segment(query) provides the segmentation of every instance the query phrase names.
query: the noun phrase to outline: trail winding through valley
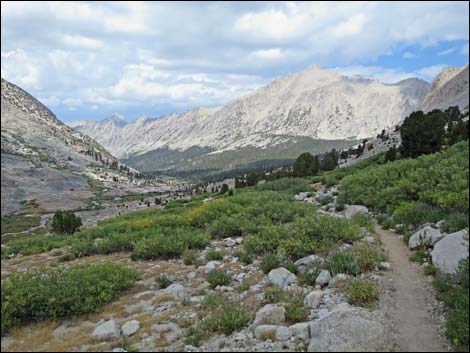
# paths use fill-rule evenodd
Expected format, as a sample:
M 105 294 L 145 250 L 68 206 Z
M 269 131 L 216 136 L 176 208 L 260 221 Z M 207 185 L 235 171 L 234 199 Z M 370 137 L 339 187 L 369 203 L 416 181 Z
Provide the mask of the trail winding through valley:
M 385 282 L 384 294 L 381 299 L 380 306 L 386 312 L 389 319 L 397 341 L 396 351 L 413 352 L 436 352 L 449 351 L 449 346 L 446 338 L 442 336 L 440 325 L 432 315 L 432 310 L 436 303 L 434 291 L 427 278 L 419 271 L 419 267 L 409 261 L 410 252 L 398 234 L 383 229 L 377 226 L 376 233 L 380 236 L 383 248 L 388 254 L 392 269 L 388 272 Z

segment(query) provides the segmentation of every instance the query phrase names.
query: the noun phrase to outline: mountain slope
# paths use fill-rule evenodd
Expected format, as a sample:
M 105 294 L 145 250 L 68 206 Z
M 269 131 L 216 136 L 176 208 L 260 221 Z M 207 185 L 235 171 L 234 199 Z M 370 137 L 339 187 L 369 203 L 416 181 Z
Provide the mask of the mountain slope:
M 384 128 L 394 126 L 418 106 L 422 98 L 427 92 L 429 84 L 421 80 L 411 79 L 394 84 L 385 84 L 372 80 L 342 76 L 335 71 L 323 70 L 316 66 L 311 66 L 305 71 L 280 78 L 265 86 L 220 108 L 212 109 L 194 109 L 181 114 L 174 114 L 158 119 L 140 118 L 133 122 L 123 125 L 109 119 L 102 122 L 81 122 L 70 125 L 78 130 L 94 138 L 120 158 L 127 158 L 130 164 L 136 156 L 152 151 L 164 150 L 185 151 L 194 147 L 209 149 L 213 153 L 221 153 L 247 148 L 264 149 L 283 144 L 290 144 L 293 138 L 300 137 L 316 140 L 334 140 L 355 139 L 374 136 Z M 153 168 L 158 169 L 158 162 Z
M 94 180 L 109 182 L 109 186 L 128 185 L 131 179 L 140 177 L 141 173 L 122 164 L 105 149 L 90 137 L 72 129 L 58 120 L 52 112 L 29 94 L 14 84 L 2 79 L 1 84 L 1 194 L 1 210 L 2 216 L 19 210 L 25 206 L 36 206 L 43 211 L 59 209 L 74 209 L 85 206 L 86 202 L 94 196 L 92 186 Z
M 420 109 L 426 112 L 436 109 L 444 110 L 451 106 L 459 106 L 461 111 L 469 111 L 469 66 L 468 64 L 463 67 L 457 68 L 449 67 L 443 70 L 432 82 L 431 88 L 423 100 L 420 106 Z

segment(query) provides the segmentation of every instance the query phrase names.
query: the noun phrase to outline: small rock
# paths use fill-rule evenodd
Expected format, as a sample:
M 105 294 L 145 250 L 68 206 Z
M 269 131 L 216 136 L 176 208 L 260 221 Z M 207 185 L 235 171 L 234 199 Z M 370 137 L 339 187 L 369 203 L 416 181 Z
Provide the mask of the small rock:
M 315 268 L 324 262 L 323 258 L 314 254 L 307 256 L 297 260 L 293 263 L 296 265 L 299 272 L 302 273 L 306 272 L 309 269 Z
M 112 319 L 107 321 L 106 321 L 97 325 L 92 334 L 92 337 L 96 339 L 102 340 L 106 340 L 118 338 L 120 335 L 120 330 L 116 320 Z
M 182 330 L 177 324 L 173 323 L 170 323 L 166 324 L 156 324 L 152 325 L 152 329 L 157 332 L 160 336 L 162 338 L 164 338 L 166 343 L 168 344 L 173 342 L 177 340 L 182 337 L 183 337 L 183 332 Z
M 387 271 L 391 269 L 391 264 L 388 262 L 380 262 L 378 266 L 380 270 L 384 270 Z
M 121 332 L 126 336 L 130 336 L 132 335 L 140 329 L 140 322 L 136 320 L 132 320 L 127 322 L 121 327 Z
M 210 261 L 204 266 L 204 271 L 206 274 L 214 270 L 219 266 L 221 265 L 221 262 L 214 260 Z
M 187 291 L 185 287 L 183 285 L 179 284 L 173 284 L 162 290 L 160 291 L 165 295 L 167 295 L 175 297 L 177 299 L 182 299 L 186 297 L 187 295 Z
M 441 221 L 438 221 L 435 225 L 436 228 L 440 230 L 444 224 L 446 222 L 443 220 L 439 220 Z
M 331 280 L 331 275 L 329 271 L 327 270 L 321 270 L 320 274 L 318 276 L 315 281 L 316 284 L 321 286 L 323 287 L 328 285 L 330 280 Z
M 289 326 L 289 328 L 292 332 L 294 337 L 297 337 L 307 342 L 310 338 L 310 325 L 307 321 L 302 323 L 298 323 L 291 326 Z
M 237 244 L 235 240 L 231 238 L 226 238 L 225 240 L 224 238 L 224 243 L 226 247 L 232 247 L 236 245 Z
M 351 218 L 355 215 L 359 215 L 361 214 L 363 215 L 368 214 L 369 211 L 367 207 L 360 205 L 351 205 L 347 207 L 345 211 L 345 215 L 347 218 Z
M 316 309 L 320 306 L 320 304 L 322 297 L 323 294 L 322 291 L 317 290 L 310 293 L 305 297 L 304 301 L 305 305 L 309 307 L 309 308 Z
M 243 238 L 241 237 L 237 237 L 235 240 L 238 245 L 239 243 L 239 245 L 243 243 Z
M 111 351 L 114 352 L 129 352 L 123 348 L 115 348 Z
M 285 309 L 283 306 L 275 304 L 268 304 L 258 310 L 252 327 L 256 327 L 260 325 L 277 325 L 283 323 L 285 319 Z
M 188 273 L 186 277 L 187 277 L 188 280 L 192 280 L 196 277 L 196 273 L 195 272 L 191 272 L 189 273 Z
M 270 282 L 276 286 L 282 289 L 287 289 L 287 287 L 291 284 L 296 284 L 297 282 L 297 277 L 285 268 L 281 267 L 281 268 L 274 269 L 269 272 L 268 277 Z

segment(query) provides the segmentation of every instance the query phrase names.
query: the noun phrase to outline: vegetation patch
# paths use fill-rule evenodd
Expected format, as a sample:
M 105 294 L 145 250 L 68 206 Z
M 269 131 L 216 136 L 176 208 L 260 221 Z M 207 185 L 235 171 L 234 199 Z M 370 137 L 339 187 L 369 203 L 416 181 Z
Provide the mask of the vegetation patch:
M 73 315 L 98 311 L 103 305 L 112 301 L 120 292 L 133 286 L 138 276 L 136 271 L 121 265 L 107 263 L 93 266 L 78 266 L 66 270 L 61 269 L 20 274 L 14 274 L 1 283 L 2 312 L 1 319 L 1 331 L 3 336 L 11 327 L 27 322 L 48 319 L 59 319 Z

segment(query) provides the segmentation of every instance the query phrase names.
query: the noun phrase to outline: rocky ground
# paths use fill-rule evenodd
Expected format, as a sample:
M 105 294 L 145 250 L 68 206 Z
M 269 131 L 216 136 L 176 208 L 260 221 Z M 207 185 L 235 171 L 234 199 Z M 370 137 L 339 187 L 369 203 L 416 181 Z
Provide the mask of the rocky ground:
M 363 228 L 364 236 L 361 241 L 381 247 L 389 254 L 389 262 L 380 263 L 376 271 L 360 275 L 378 284 L 381 291 L 381 298 L 378 305 L 367 308 L 350 305 L 337 284 L 349 276 L 341 274 L 332 277 L 328 270 L 321 270 L 313 286 L 301 283 L 298 277 L 284 268 L 273 269 L 266 275 L 261 271 L 259 259 L 248 265 L 242 263 L 235 253 L 242 248 L 243 238 L 215 241 L 198 255 L 202 263 L 198 265 L 185 265 L 182 259 L 162 261 L 131 261 L 127 252 L 86 257 L 65 263 L 59 261 L 62 249 L 31 256 L 19 256 L 2 262 L 2 278 L 16 272 L 24 272 L 35 268 L 111 262 L 125 264 L 139 271 L 141 278 L 133 289 L 127 291 L 112 303 L 107 305 L 98 313 L 78 316 L 71 319 L 33 323 L 12 330 L 2 340 L 2 351 L 207 351 L 423 351 L 445 351 L 449 349 L 446 339 L 442 335 L 442 306 L 435 301 L 430 282 L 409 260 L 405 243 L 394 233 L 376 228 L 376 234 L 370 234 Z M 191 333 L 191 328 L 212 313 L 202 306 L 203 299 L 213 293 L 223 293 L 232 303 L 243 303 L 252 313 L 250 325 L 229 335 L 210 335 L 204 338 L 197 347 L 187 340 Z M 274 287 L 293 293 L 301 293 L 310 312 L 307 320 L 293 324 L 286 321 L 286 306 L 283 302 L 267 303 L 263 294 Z M 223 269 L 232 278 L 229 284 L 212 288 L 205 278 L 213 269 Z M 364 206 L 356 205 L 348 207 L 345 212 L 337 213 L 325 205 L 318 212 L 344 217 L 369 212 Z M 313 254 L 295 262 L 300 273 L 318 264 L 319 257 Z M 299 201 L 316 202 L 327 194 L 321 190 L 314 195 L 303 193 L 296 196 Z M 155 278 L 165 274 L 173 283 L 163 290 L 158 288 Z M 223 259 L 219 261 L 203 261 L 211 250 L 223 253 Z

